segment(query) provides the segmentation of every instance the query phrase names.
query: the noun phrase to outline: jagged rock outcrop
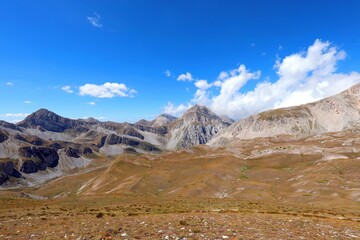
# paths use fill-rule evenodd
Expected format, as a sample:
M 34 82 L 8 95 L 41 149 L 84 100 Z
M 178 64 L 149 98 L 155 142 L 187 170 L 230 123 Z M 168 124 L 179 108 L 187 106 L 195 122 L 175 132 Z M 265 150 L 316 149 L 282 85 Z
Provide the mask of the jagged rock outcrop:
M 20 169 L 21 172 L 28 173 L 35 173 L 35 172 L 44 170 L 48 167 L 53 168 L 57 166 L 59 160 L 59 156 L 56 150 L 51 148 L 39 147 L 21 147 L 19 150 L 20 155 L 26 159 L 30 159 L 24 161 Z
M 136 154 L 138 152 L 133 148 L 124 148 L 124 153 L 132 154 Z
M 14 138 L 24 142 L 29 143 L 33 145 L 40 146 L 44 144 L 44 141 L 40 138 L 36 136 L 28 136 L 17 134 L 16 135 L 15 133 Z
M 9 176 L 8 175 L 4 173 L 0 173 L 0 185 L 1 185 L 8 181 L 9 180 Z
M 8 161 L 6 162 L 0 163 L 0 185 L 1 185 L 6 182 L 6 181 L 10 179 L 10 177 L 20 178 L 22 177 L 21 173 L 17 170 L 15 165 L 12 161 Z
M 169 140 L 167 144 L 167 149 L 174 149 L 189 148 L 195 145 L 200 144 L 205 144 L 215 135 L 222 130 L 228 127 L 230 123 L 224 121 L 218 116 L 205 106 L 196 105 L 191 108 L 180 118 L 176 120 L 169 124 Z
M 119 133 L 123 134 L 124 135 L 130 136 L 138 138 L 142 140 L 144 140 L 144 136 L 136 131 L 133 127 L 127 127 L 125 128 L 120 130 Z
M 50 143 L 50 147 L 54 149 L 58 150 L 63 148 L 61 144 L 56 142 L 51 144 Z
M 167 126 L 157 127 L 153 127 L 149 126 L 141 125 L 137 123 L 134 126 L 135 128 L 140 130 L 143 131 L 152 133 L 162 135 L 166 135 L 168 133 L 168 129 Z
M 92 149 L 89 147 L 85 147 L 80 150 L 82 150 L 82 154 L 84 155 L 93 154 L 94 153 Z
M 126 145 L 132 147 L 139 148 L 145 151 L 151 151 L 149 152 L 156 151 L 161 151 L 160 149 L 153 145 L 149 143 L 128 138 L 123 136 L 119 136 L 114 134 L 111 134 L 105 138 L 105 141 L 103 140 L 104 138 L 102 138 L 102 142 L 104 141 L 104 144 L 113 145 L 121 144 Z
M 351 128 L 359 123 L 360 119 L 360 83 L 339 94 L 311 103 L 293 107 L 275 109 L 252 115 L 233 124 L 227 129 L 220 134 L 216 136 L 210 141 L 210 145 L 225 145 L 232 139 L 249 139 L 259 137 L 271 137 L 281 135 L 292 135 L 300 138 L 330 132 L 340 131 Z
M 70 157 L 78 158 L 80 157 L 79 152 L 79 150 L 69 147 L 68 147 L 66 148 L 65 149 L 65 154 Z
M 0 131 L 0 143 L 1 143 L 7 140 L 8 138 L 8 133 L 4 132 L 5 131 Z

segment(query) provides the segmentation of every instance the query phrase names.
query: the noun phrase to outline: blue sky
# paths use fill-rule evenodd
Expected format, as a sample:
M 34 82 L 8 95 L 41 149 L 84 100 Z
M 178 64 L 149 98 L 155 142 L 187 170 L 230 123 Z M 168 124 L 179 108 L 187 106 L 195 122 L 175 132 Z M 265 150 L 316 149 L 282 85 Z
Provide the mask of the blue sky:
M 92 116 L 103 120 L 126 121 L 133 122 L 142 118 L 151 119 L 163 112 L 178 115 L 195 103 L 206 105 L 219 114 L 225 114 L 237 119 L 270 108 L 288 106 L 316 100 L 328 96 L 359 82 L 360 50 L 360 1 L 249 1 L 193 1 L 128 0 L 106 1 L 80 1 L 0 0 L 0 112 L 0 118 L 10 122 L 21 120 L 27 114 L 44 107 L 66 117 L 79 118 Z M 294 67 L 301 69 L 294 73 Z

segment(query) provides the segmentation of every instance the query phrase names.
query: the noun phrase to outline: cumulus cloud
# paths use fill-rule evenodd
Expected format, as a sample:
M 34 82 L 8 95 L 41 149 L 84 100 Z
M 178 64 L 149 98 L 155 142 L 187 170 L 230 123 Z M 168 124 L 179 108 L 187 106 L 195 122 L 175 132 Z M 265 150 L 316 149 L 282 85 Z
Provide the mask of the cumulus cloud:
M 5 116 L 3 117 L 19 117 L 17 118 L 22 117 L 26 117 L 30 114 L 26 113 L 7 113 L 3 115 Z
M 137 93 L 136 90 L 128 88 L 125 84 L 121 83 L 113 83 L 107 82 L 102 85 L 90 84 L 86 84 L 82 86 L 79 87 L 80 92 L 78 93 L 83 96 L 87 95 L 98 98 L 112 98 L 117 96 L 122 97 L 132 97 Z
M 218 77 L 213 83 L 201 84 L 195 84 L 197 89 L 191 102 L 196 103 L 204 104 L 210 107 L 216 114 L 225 115 L 237 119 L 262 111 L 275 108 L 293 106 L 312 102 L 338 93 L 360 82 L 360 75 L 358 72 L 342 73 L 337 72 L 337 65 L 338 61 L 345 59 L 346 55 L 345 51 L 340 50 L 327 41 L 316 40 L 306 51 L 301 52 L 290 55 L 282 59 L 277 60 L 274 67 L 278 77 L 273 81 L 267 80 L 259 81 L 260 75 L 260 71 L 256 71 L 252 72 L 243 65 L 234 70 L 221 72 Z M 243 87 L 251 80 L 258 81 L 254 89 L 246 92 L 242 91 Z M 210 95 L 214 89 L 220 88 L 219 94 L 214 95 Z M 172 109 L 177 109 L 177 107 L 172 105 Z
M 103 26 L 101 22 L 101 17 L 96 11 L 93 16 L 87 16 L 87 19 L 91 25 L 97 28 L 102 28 Z
M 6 113 L 4 114 L 0 114 L 0 119 L 2 119 L 8 122 L 12 123 L 16 123 L 21 121 L 30 114 L 26 113 Z
M 206 81 L 208 80 L 198 80 L 195 82 L 195 86 L 200 89 L 205 90 L 211 87 L 213 85 L 211 84 L 210 84 Z
M 62 90 L 68 93 L 73 93 L 74 92 L 71 87 L 72 86 L 65 86 L 61 87 Z
M 170 70 L 166 69 L 168 70 L 164 71 L 165 76 L 167 77 L 171 77 L 171 73 Z
M 208 83 L 207 80 L 197 80 L 194 84 L 197 88 L 197 89 L 194 95 L 192 102 L 202 105 L 207 105 L 209 102 L 209 92 L 206 90 L 213 86 L 213 83 Z
M 186 74 L 180 74 L 177 79 L 179 81 L 192 81 L 194 80 L 192 74 L 188 72 L 184 73 Z
M 181 115 L 190 108 L 193 106 L 189 103 L 185 104 L 181 104 L 177 106 L 175 106 L 172 102 L 168 102 L 168 103 L 164 108 L 164 113 L 174 116 L 179 116 Z

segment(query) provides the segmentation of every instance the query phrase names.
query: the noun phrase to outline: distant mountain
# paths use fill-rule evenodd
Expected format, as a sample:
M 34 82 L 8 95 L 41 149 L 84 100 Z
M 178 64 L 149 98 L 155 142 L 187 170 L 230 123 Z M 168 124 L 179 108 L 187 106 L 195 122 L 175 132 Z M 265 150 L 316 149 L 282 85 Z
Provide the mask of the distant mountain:
M 5 183 L 11 186 L 35 185 L 53 178 L 76 172 L 80 169 L 88 166 L 95 159 L 102 159 L 109 156 L 115 156 L 126 153 L 133 154 L 151 153 L 156 154 L 166 151 L 182 149 L 188 149 L 199 144 L 208 144 L 212 146 L 226 146 L 238 139 L 250 139 L 259 137 L 290 136 L 298 139 L 330 132 L 345 131 L 357 131 L 360 125 L 360 83 L 339 94 L 316 102 L 298 106 L 271 110 L 250 116 L 233 123 L 233 120 L 225 116 L 219 116 L 204 106 L 194 105 L 179 119 L 163 113 L 151 121 L 141 120 L 133 124 L 128 123 L 102 122 L 92 118 L 84 119 L 72 119 L 63 117 L 45 109 L 41 109 L 33 113 L 17 124 L 0 121 L 0 185 Z
M 159 115 L 156 119 L 152 121 L 152 125 L 150 126 L 155 127 L 161 127 L 166 125 L 176 120 L 177 118 L 167 114 L 163 114 Z
M 95 122 L 80 120 L 75 120 L 67 118 L 62 117 L 46 109 L 41 109 L 26 117 L 25 119 L 17 124 L 16 125 L 20 127 L 27 128 L 37 128 L 44 131 L 63 132 L 68 129 L 78 129 L 84 131 L 88 129 L 84 126 Z
M 177 119 L 176 117 L 166 114 L 161 114 L 153 120 L 152 121 L 148 121 L 144 119 L 141 120 L 135 123 L 135 125 L 141 125 L 143 126 L 156 128 L 157 127 L 163 127 L 170 123 L 171 122 Z
M 168 141 L 166 147 L 168 149 L 176 149 L 189 148 L 195 145 L 201 144 L 205 144 L 215 135 L 222 130 L 228 127 L 230 124 L 229 122 L 218 116 L 209 109 L 204 106 L 195 105 L 186 112 L 184 114 L 182 117 L 172 122 L 168 125 L 169 131 L 168 137 Z
M 46 109 L 41 109 L 31 114 L 16 125 L 2 121 L 0 121 L 0 185 L 8 181 L 23 184 L 33 184 L 66 174 L 81 166 L 84 167 L 91 162 L 91 158 L 95 157 L 114 156 L 125 153 L 159 153 L 165 150 L 177 148 L 188 148 L 195 145 L 205 143 L 220 130 L 230 125 L 205 107 L 195 106 L 186 113 L 180 120 L 167 114 L 162 114 L 152 121 L 142 120 L 134 124 L 110 122 L 101 122 L 93 118 L 81 119 L 72 119 L 63 117 Z M 43 173 L 37 176 L 39 172 Z
M 210 141 L 209 145 L 218 145 L 225 144 L 233 139 L 249 139 L 259 137 L 271 137 L 281 135 L 290 135 L 300 137 L 304 137 L 316 135 L 324 133 L 340 131 L 351 128 L 359 124 L 360 116 L 360 84 L 358 84 L 339 94 L 311 103 L 293 107 L 275 109 L 252 115 L 233 124 L 227 129 L 220 134 L 216 136 Z

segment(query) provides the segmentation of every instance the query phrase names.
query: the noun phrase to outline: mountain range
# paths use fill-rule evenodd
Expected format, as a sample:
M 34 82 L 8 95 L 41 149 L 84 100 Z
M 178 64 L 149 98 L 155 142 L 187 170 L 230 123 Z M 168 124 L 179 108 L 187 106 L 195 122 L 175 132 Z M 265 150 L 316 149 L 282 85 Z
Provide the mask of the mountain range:
M 360 119 L 360 83 L 339 94 L 311 103 L 293 107 L 269 110 L 235 121 L 225 116 L 219 116 L 204 106 L 195 105 L 178 118 L 166 114 L 162 114 L 152 121 L 143 120 L 133 123 L 102 122 L 92 118 L 84 119 L 71 119 L 60 116 L 55 113 L 45 109 L 41 109 L 29 115 L 22 121 L 16 124 L 0 121 L 0 184 L 3 188 L 38 185 L 56 177 L 74 174 L 91 166 L 96 159 L 105 158 L 111 159 L 119 155 L 161 154 L 181 150 L 189 150 L 196 145 L 205 144 L 213 148 L 220 147 L 230 148 L 245 139 L 277 137 L 288 139 L 300 139 L 332 132 L 357 131 Z

